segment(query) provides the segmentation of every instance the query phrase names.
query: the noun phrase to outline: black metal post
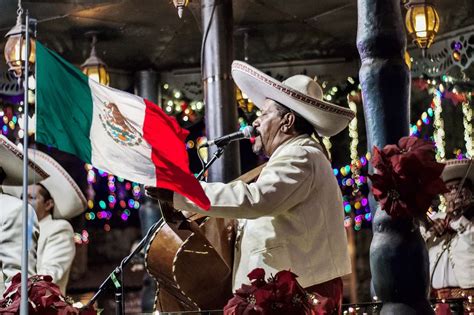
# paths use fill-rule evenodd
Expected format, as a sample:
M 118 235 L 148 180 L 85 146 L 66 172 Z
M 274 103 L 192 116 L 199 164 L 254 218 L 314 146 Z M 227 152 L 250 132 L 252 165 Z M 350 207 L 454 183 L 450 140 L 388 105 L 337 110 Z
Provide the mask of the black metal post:
M 357 45 L 361 57 L 362 65 L 359 73 L 362 91 L 369 149 L 374 145 L 382 147 L 388 144 L 397 143 L 400 138 L 409 134 L 409 108 L 410 74 L 403 58 L 406 47 L 406 38 L 399 0 L 358 0 L 358 22 Z M 411 220 L 394 220 L 378 207 L 371 197 L 371 205 L 375 212 L 373 223 L 373 238 L 370 250 L 370 260 L 373 288 L 379 300 L 384 303 L 380 314 L 432 314 L 433 310 L 428 302 L 429 284 L 429 269 L 427 249 L 416 224 Z
M 238 129 L 237 112 L 234 85 L 231 76 L 231 65 L 233 58 L 233 27 L 232 0 L 201 0 L 203 31 L 202 56 L 201 54 L 203 88 L 206 107 L 206 129 L 207 137 L 212 139 L 222 135 L 230 133 Z M 240 157 L 238 143 L 232 143 L 223 156 L 209 172 L 209 181 L 215 181 L 228 182 L 240 175 Z M 214 152 L 216 148 L 211 148 L 210 154 Z

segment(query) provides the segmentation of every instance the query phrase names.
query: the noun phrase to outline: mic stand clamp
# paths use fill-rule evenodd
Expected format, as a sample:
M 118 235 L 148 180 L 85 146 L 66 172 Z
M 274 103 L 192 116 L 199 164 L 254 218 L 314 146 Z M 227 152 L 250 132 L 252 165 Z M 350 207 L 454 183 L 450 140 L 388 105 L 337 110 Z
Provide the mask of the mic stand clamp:
M 221 157 L 228 143 L 223 144 L 225 145 L 219 146 L 218 147 L 218 148 L 209 162 L 206 163 L 203 168 L 197 176 L 198 181 L 199 180 L 203 180 L 204 179 L 204 175 L 205 173 L 216 160 Z

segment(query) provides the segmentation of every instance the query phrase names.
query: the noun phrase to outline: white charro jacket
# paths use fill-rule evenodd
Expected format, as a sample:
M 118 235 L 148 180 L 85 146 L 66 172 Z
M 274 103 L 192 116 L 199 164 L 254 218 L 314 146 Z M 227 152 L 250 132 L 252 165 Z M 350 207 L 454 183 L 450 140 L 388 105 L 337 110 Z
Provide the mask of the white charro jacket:
M 5 289 L 9 284 L 13 276 L 21 271 L 22 241 L 22 226 L 23 201 L 15 197 L 2 193 L 0 189 L 0 281 L 0 297 L 2 296 Z M 39 227 L 37 218 L 34 209 L 29 205 L 28 207 L 30 220 L 28 228 L 32 236 L 29 244 L 28 275 L 31 276 L 36 274 L 37 251 L 37 247 L 39 232 Z
M 346 233 L 343 223 L 343 209 L 341 192 L 331 166 L 317 143 L 307 136 L 300 136 L 289 140 L 277 148 L 262 171 L 256 182 L 248 184 L 238 181 L 227 184 L 219 183 L 201 183 L 211 203 L 211 210 L 203 211 L 185 197 L 174 193 L 174 207 L 178 209 L 198 212 L 217 217 L 238 218 L 239 226 L 234 256 L 233 289 L 240 288 L 241 284 L 250 282 L 246 275 L 256 267 L 264 268 L 268 276 L 282 270 L 291 269 L 298 277 L 299 283 L 305 288 L 351 273 L 351 265 L 348 250 Z
M 447 233 L 440 237 L 437 237 L 434 231 L 425 229 L 424 227 L 420 227 L 422 234 L 426 241 L 429 253 L 431 282 L 433 288 L 438 289 L 442 288 L 455 287 L 470 289 L 474 288 L 474 224 L 463 216 L 451 221 L 448 225 L 455 231 L 455 235 Z M 442 212 L 438 212 L 430 218 L 433 219 L 446 219 L 446 213 Z
M 75 256 L 75 251 L 74 234 L 72 226 L 68 221 L 60 219 L 53 219 L 50 214 L 39 221 L 40 227 L 40 233 L 38 243 L 38 250 L 37 273 L 41 275 L 48 275 L 52 276 L 53 280 L 60 288 L 62 293 L 66 295 L 66 288 L 73 260 Z

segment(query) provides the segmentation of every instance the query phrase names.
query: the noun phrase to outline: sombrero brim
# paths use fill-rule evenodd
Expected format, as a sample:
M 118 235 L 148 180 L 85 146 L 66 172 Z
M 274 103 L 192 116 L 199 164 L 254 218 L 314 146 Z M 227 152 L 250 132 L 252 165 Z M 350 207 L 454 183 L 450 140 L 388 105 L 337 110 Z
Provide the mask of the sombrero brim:
M 23 179 L 23 154 L 15 144 L 2 135 L 0 135 L 0 166 L 6 174 L 6 177 L 2 184 L 5 186 L 18 186 L 22 185 Z M 28 167 L 28 185 L 45 179 L 50 175 L 46 171 L 39 166 L 30 159 L 29 158 Z
M 455 179 L 461 179 L 465 176 L 469 168 L 469 172 L 466 178 L 470 180 L 474 185 L 474 161 L 467 159 L 460 160 L 454 159 L 456 160 L 449 160 L 445 162 L 446 165 L 441 175 L 444 182 L 448 182 Z M 473 164 L 469 167 L 469 166 L 470 164 Z
M 234 61 L 232 64 L 232 75 L 234 80 L 240 89 L 252 100 L 255 105 L 261 109 L 265 109 L 265 99 L 271 99 L 280 103 L 295 111 L 312 124 L 317 132 L 323 136 L 333 136 L 345 129 L 351 120 L 355 117 L 355 113 L 351 110 L 328 102 L 311 97 L 283 84 L 279 81 L 269 76 L 257 69 L 241 61 Z
M 55 207 L 52 214 L 55 219 L 69 219 L 78 215 L 85 211 L 87 205 L 86 198 L 74 180 L 63 167 L 50 156 L 40 151 L 29 149 L 30 160 L 31 158 L 33 160 L 50 174 L 50 177 L 41 182 L 41 183 L 49 192 L 52 198 L 54 199 Z

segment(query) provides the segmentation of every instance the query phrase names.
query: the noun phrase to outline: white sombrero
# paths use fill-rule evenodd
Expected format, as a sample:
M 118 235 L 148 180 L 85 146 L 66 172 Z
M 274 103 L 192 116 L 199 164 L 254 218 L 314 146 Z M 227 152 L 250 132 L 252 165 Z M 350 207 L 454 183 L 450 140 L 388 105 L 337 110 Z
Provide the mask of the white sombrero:
M 324 101 L 322 90 L 318 83 L 309 77 L 304 75 L 295 75 L 282 82 L 279 81 L 269 76 L 257 69 L 241 61 L 234 61 L 232 64 L 232 75 L 234 80 L 239 87 L 259 108 L 264 109 L 265 99 L 271 99 L 286 106 L 300 115 L 313 125 L 316 131 L 323 136 L 332 136 L 345 129 L 351 120 L 356 116 L 352 110 Z
M 53 218 L 58 219 L 70 219 L 80 214 L 86 209 L 87 203 L 84 195 L 72 177 L 68 173 L 59 163 L 46 153 L 32 149 L 28 149 L 29 159 L 33 161 L 48 173 L 49 177 L 43 180 L 37 180 L 29 184 L 40 184 L 46 188 L 54 201 L 55 205 L 52 214 Z M 3 187 L 4 191 L 21 199 L 22 193 L 21 187 Z
M 444 182 L 448 182 L 455 179 L 462 179 L 467 174 L 466 178 L 470 180 L 474 185 L 474 162 L 470 159 L 464 159 L 460 160 L 456 159 L 452 159 L 445 162 L 446 165 L 441 175 Z
M 48 191 L 54 200 L 55 207 L 52 214 L 54 219 L 70 219 L 82 213 L 86 209 L 87 205 L 86 198 L 74 180 L 60 164 L 50 156 L 38 150 L 29 149 L 29 157 L 50 174 L 50 177 L 40 182 Z
M 22 185 L 23 175 L 23 154 L 15 144 L 2 135 L 0 135 L 0 166 L 6 174 L 6 179 L 2 182 L 3 186 L 15 186 Z M 40 181 L 48 177 L 48 173 L 30 159 L 28 163 L 29 164 L 28 177 L 28 184 Z

